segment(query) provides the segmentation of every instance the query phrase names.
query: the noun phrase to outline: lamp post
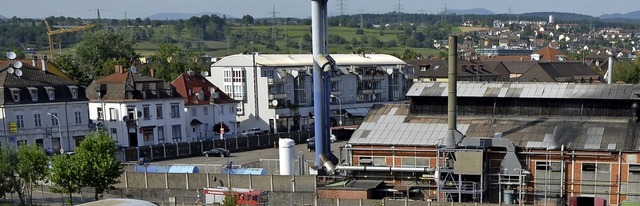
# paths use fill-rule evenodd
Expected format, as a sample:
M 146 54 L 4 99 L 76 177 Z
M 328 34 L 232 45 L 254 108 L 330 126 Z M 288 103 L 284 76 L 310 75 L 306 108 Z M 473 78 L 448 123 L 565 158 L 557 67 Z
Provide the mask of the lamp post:
M 62 139 L 62 135 L 60 121 L 58 117 L 56 117 L 58 116 L 49 112 L 47 112 L 47 115 L 51 116 L 55 118 L 57 122 L 59 130 L 59 135 L 61 141 Z M 69 140 L 67 140 L 68 142 L 69 144 Z M 61 144 L 61 148 L 62 150 L 62 146 Z M 70 149 L 69 147 L 68 149 Z
M 329 96 L 332 98 L 336 98 L 338 100 L 339 106 L 339 123 L 338 121 L 339 126 L 342 126 L 342 113 L 341 100 L 338 96 L 332 95 Z
M 220 117 L 220 132 L 219 130 L 220 135 L 220 139 L 224 139 L 224 129 L 223 125 L 222 110 L 220 106 L 214 103 L 211 104 L 218 108 Z

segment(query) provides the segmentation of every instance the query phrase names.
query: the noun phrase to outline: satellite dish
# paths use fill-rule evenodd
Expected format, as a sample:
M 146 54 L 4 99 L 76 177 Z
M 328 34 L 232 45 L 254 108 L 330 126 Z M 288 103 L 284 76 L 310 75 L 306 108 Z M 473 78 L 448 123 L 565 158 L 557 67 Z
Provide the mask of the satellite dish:
M 13 52 L 7 52 L 7 53 L 6 55 L 8 59 L 13 60 L 15 59 L 17 55 Z
M 129 117 L 128 116 L 124 116 L 123 119 L 124 122 L 128 122 L 129 121 Z
M 8 66 L 7 71 L 9 74 L 13 74 L 14 72 L 14 68 L 13 67 L 9 67 Z
M 207 71 L 203 71 L 202 70 L 201 75 L 207 77 L 205 76 L 209 76 L 209 72 Z
M 278 104 L 278 100 L 274 100 L 276 99 L 272 100 L 271 104 L 273 105 L 271 106 L 277 106 Z
M 22 72 L 20 69 L 16 69 L 15 71 L 15 75 L 19 77 L 21 77 L 23 73 Z
M 15 67 L 17 69 L 22 67 L 22 62 L 18 61 L 14 61 L 16 62 L 13 62 L 13 67 Z

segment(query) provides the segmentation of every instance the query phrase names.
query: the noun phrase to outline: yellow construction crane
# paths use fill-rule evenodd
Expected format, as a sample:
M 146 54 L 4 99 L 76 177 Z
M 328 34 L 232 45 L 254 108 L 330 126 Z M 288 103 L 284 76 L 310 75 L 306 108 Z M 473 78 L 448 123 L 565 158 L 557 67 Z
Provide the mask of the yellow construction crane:
M 55 48 L 54 47 L 53 36 L 59 34 L 67 33 L 71 32 L 75 32 L 91 28 L 95 26 L 95 24 L 91 24 L 91 23 L 81 26 L 74 27 L 70 28 L 61 28 L 56 30 L 52 30 L 52 29 L 46 20 L 44 21 L 47 27 L 48 40 L 49 44 L 50 54 L 50 59 L 53 59 L 54 53 Z

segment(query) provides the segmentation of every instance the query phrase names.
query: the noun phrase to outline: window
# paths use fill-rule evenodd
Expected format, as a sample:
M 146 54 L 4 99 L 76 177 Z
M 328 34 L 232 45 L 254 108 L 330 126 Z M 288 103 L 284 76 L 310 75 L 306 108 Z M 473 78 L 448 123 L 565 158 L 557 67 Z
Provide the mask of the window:
M 51 101 L 55 100 L 55 89 L 52 87 L 45 87 L 49 100 Z
M 34 87 L 28 87 L 28 91 L 29 90 L 32 101 L 34 102 L 38 101 L 38 89 Z
M 165 141 L 164 128 L 163 126 L 157 126 L 158 143 L 163 143 Z
M 228 69 L 224 70 L 223 82 L 227 83 L 231 83 L 232 77 L 232 71 Z
M 561 163 L 557 162 L 537 161 L 536 164 L 536 170 L 534 178 L 534 186 L 535 190 L 541 192 L 546 190 L 551 194 L 559 194 L 561 189 L 561 184 L 559 184 L 560 180 L 561 172 Z
M 98 107 L 97 110 L 97 116 L 98 120 L 102 120 L 104 118 L 103 115 L 103 109 L 102 107 Z
M 17 128 L 24 128 L 24 118 L 22 114 L 18 114 L 20 115 L 16 115 L 16 120 Z
M 109 108 L 110 114 L 110 121 L 116 121 L 117 119 L 117 114 L 115 108 Z
M 52 112 L 50 116 L 51 116 L 51 125 L 55 126 L 59 125 L 58 119 L 58 115 L 59 114 L 55 113 Z
M 233 82 L 244 82 L 245 71 L 241 69 L 234 69 L 233 74 Z
M 181 125 L 172 125 L 172 137 L 173 141 L 181 141 L 182 137 L 181 136 Z
M 15 102 L 20 102 L 20 89 L 16 88 L 10 88 L 11 94 L 14 101 Z
M 77 99 L 78 97 L 78 87 L 76 86 L 68 86 L 69 89 L 72 96 L 72 99 Z
M 589 194 L 604 198 L 606 200 L 608 200 L 608 195 L 601 195 L 603 191 L 609 191 L 609 185 L 603 185 L 599 182 L 608 181 L 611 179 L 610 172 L 610 163 L 582 163 L 581 185 L 581 194 Z
M 111 128 L 111 135 L 113 139 L 116 143 L 118 142 L 117 133 L 117 129 L 115 128 Z
M 191 109 L 192 116 L 195 116 L 193 117 L 197 116 L 197 108 L 195 107 Z
M 180 116 L 180 111 L 179 104 L 171 104 L 171 112 L 170 114 L 171 118 L 179 118 Z
M 229 109 L 229 114 L 234 114 L 235 110 L 233 106 L 230 106 Z
M 402 167 L 429 167 L 429 160 L 428 158 L 418 157 L 403 157 L 402 160 Z
M 206 115 L 204 116 L 208 115 L 208 107 L 204 106 L 206 107 L 203 107 L 203 115 Z
M 233 85 L 233 93 L 234 97 L 240 98 L 244 98 L 244 89 L 243 85 Z
M 162 119 L 163 117 L 163 109 L 162 104 L 157 104 L 156 107 L 156 111 L 157 119 Z
M 360 156 L 359 161 L 360 166 L 386 166 L 385 157 L 361 157 Z
M 150 114 L 149 114 L 150 112 L 149 105 L 143 105 L 143 118 L 146 120 L 150 119 Z
M 41 115 L 39 114 L 34 114 L 34 119 L 35 127 L 40 127 L 42 126 L 41 119 Z
M 127 110 L 127 115 L 129 120 L 133 120 L 137 119 L 135 113 L 135 108 L 133 107 L 128 107 Z
M 75 118 L 75 123 L 78 124 L 82 124 L 82 115 L 81 111 L 76 111 L 74 112 Z

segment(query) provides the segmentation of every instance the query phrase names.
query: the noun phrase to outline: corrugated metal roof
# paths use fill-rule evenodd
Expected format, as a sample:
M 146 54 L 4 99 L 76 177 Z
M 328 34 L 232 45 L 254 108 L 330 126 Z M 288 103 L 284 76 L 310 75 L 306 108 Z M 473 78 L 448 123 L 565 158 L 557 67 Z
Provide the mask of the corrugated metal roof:
M 544 117 L 516 116 L 493 118 L 489 116 L 458 116 L 457 130 L 468 137 L 487 137 L 506 138 L 512 141 L 519 147 L 547 149 L 545 148 L 558 149 L 565 144 L 565 149 L 578 150 L 636 150 L 640 144 L 640 125 L 630 122 L 624 118 L 603 118 L 593 117 L 587 120 L 568 117 Z M 348 144 L 361 145 L 399 145 L 422 146 L 435 146 L 440 144 L 442 140 L 447 134 L 447 116 L 425 116 L 408 114 L 409 105 L 374 105 L 368 115 L 368 121 L 363 122 L 350 139 Z M 379 118 L 369 118 L 372 116 L 379 116 Z
M 631 84 L 592 84 L 570 83 L 513 83 L 509 82 L 499 83 L 475 82 L 467 82 L 461 81 L 457 83 L 457 93 L 458 97 L 500 97 L 531 98 L 548 98 L 571 99 L 616 99 L 620 100 L 633 99 L 640 99 L 640 86 Z M 442 97 L 447 96 L 448 87 L 448 83 L 425 83 L 415 82 L 406 94 L 410 97 L 415 96 L 438 96 Z

